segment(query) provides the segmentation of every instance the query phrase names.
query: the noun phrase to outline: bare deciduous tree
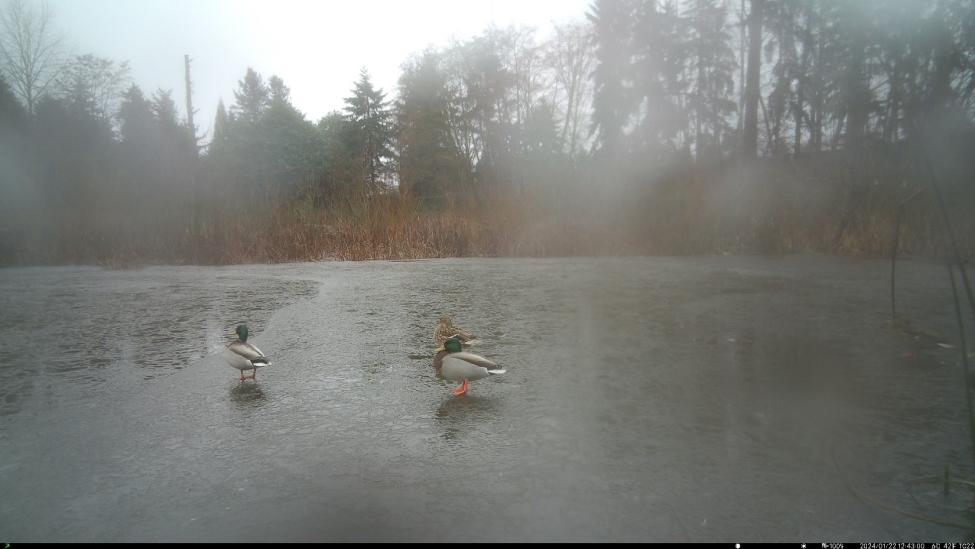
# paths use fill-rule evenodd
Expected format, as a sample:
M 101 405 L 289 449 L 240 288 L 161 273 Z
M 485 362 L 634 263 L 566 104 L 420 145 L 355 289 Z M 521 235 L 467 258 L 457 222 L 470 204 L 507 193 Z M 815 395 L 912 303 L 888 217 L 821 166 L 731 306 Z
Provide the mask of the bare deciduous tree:
M 36 101 L 56 78 L 60 70 L 62 59 L 62 39 L 52 26 L 53 13 L 47 4 L 41 4 L 38 9 L 22 0 L 7 0 L 0 8 L 0 63 L 15 92 L 23 102 L 28 113 L 33 113 Z
M 591 101 L 592 89 L 591 74 L 595 67 L 596 61 L 593 41 L 590 30 L 585 23 L 569 23 L 555 26 L 555 35 L 549 43 L 546 59 L 554 75 L 556 94 L 565 96 L 556 98 L 555 102 L 560 105 L 562 111 L 562 127 L 560 131 L 560 139 L 568 154 L 575 155 L 585 139 L 585 124 L 589 117 L 588 106 Z
M 60 98 L 66 98 L 70 101 L 89 103 L 98 115 L 111 119 L 116 115 L 125 90 L 131 85 L 130 69 L 127 61 L 119 62 L 89 54 L 76 56 L 62 65 L 55 83 L 51 84 L 49 93 Z

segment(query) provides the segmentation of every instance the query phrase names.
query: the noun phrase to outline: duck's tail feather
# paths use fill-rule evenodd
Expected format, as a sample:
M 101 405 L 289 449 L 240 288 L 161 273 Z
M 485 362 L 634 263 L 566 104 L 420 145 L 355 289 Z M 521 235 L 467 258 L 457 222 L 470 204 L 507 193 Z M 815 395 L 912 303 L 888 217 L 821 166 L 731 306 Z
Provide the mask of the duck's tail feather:
M 506 369 L 495 369 L 493 370 L 488 370 L 488 373 L 492 375 L 498 375 L 506 373 Z
M 255 365 L 256 366 L 270 366 L 271 364 L 270 360 L 269 359 L 265 357 L 260 357 L 262 358 L 258 358 L 251 360 L 251 363 Z

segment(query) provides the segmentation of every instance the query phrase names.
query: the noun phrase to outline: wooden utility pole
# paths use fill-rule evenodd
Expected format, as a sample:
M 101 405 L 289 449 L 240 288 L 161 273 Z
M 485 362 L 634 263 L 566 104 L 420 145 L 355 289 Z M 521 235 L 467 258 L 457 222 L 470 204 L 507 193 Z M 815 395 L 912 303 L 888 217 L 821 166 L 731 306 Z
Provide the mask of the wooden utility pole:
M 194 112 L 192 101 L 192 86 L 190 72 L 190 58 L 187 53 L 184 57 L 187 124 L 190 135 L 191 148 L 190 182 L 192 189 L 192 198 L 190 226 L 194 258 L 199 260 L 200 212 L 200 194 L 197 180 L 196 167 L 199 151 L 196 130 L 193 118 Z
M 193 143 L 193 150 L 194 158 L 197 154 L 197 139 L 196 130 L 193 119 L 194 111 L 192 104 L 192 88 L 190 72 L 190 67 L 191 59 L 188 55 L 184 55 L 185 71 L 185 86 L 186 100 L 187 122 L 188 128 L 190 132 Z
M 742 152 L 744 158 L 751 159 L 757 157 L 757 125 L 760 91 L 760 73 L 762 38 L 762 26 L 764 14 L 765 0 L 751 0 L 748 27 L 749 39 L 747 71 L 745 85 L 745 105 L 743 135 Z

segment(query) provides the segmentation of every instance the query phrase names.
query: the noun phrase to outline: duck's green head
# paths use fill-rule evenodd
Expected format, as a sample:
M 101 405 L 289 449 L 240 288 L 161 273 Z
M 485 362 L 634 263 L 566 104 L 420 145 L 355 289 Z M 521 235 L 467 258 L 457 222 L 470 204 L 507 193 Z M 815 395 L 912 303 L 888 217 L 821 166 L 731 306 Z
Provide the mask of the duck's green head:
M 462 345 L 460 339 L 456 337 L 451 337 L 453 338 L 446 339 L 443 346 L 444 350 L 450 353 L 462 352 Z
M 236 327 L 235 332 L 238 337 L 241 341 L 246 342 L 248 335 L 248 329 L 245 324 L 241 324 Z

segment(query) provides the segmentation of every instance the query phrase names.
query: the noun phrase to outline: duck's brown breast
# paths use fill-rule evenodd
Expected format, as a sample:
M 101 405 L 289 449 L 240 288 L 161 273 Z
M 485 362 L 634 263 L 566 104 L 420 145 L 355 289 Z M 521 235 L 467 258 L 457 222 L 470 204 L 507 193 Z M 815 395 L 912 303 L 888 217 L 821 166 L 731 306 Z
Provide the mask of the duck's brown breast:
M 449 354 L 445 351 L 439 351 L 435 356 L 433 362 L 433 366 L 439 376 L 443 365 L 443 357 Z

